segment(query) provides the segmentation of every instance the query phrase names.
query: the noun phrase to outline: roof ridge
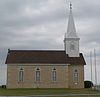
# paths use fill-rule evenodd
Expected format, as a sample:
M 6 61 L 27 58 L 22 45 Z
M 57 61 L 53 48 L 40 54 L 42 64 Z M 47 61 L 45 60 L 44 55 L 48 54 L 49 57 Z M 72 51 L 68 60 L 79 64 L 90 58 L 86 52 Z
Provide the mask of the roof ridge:
M 12 51 L 17 51 L 15 52 L 19 51 L 23 52 L 26 51 L 30 52 L 33 51 L 37 51 L 35 52 L 39 51 L 40 52 L 45 52 L 43 51 L 47 52 L 51 52 L 49 51 L 54 52 L 61 52 L 59 51 L 63 52 L 61 51 L 66 52 L 63 50 L 9 50 Z

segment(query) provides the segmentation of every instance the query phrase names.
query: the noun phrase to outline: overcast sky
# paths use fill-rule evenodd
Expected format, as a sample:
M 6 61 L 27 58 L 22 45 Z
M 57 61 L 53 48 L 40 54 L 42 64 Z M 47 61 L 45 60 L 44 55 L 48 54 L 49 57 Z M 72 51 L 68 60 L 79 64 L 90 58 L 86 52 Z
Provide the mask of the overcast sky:
M 65 32 L 66 34 L 67 28 L 67 24 L 69 12 L 69 4 L 70 0 L 0 0 L 0 84 L 5 84 L 6 82 L 6 68 L 5 61 L 7 53 L 8 48 L 13 49 L 31 49 L 35 50 L 40 49 L 50 49 L 48 50 L 55 49 L 64 49 L 64 42 L 63 44 L 64 36 Z M 98 0 L 71 0 L 71 1 L 73 5 L 73 12 L 77 33 L 81 40 L 80 41 L 80 50 L 84 55 L 87 64 L 85 67 L 85 80 L 90 80 L 90 66 L 89 59 L 90 51 L 94 52 L 93 51 L 94 47 L 96 49 L 97 61 L 97 67 L 98 75 L 100 72 L 100 1 Z M 98 76 L 98 83 L 100 83 L 100 76 Z M 93 70 L 94 72 L 94 67 Z

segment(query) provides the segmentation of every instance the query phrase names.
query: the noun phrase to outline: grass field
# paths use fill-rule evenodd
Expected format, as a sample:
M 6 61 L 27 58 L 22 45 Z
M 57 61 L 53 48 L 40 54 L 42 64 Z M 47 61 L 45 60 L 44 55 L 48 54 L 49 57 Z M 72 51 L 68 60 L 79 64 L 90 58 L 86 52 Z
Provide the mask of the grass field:
M 63 96 L 66 97 L 100 97 L 100 96 Z M 51 96 L 54 97 L 56 96 Z M 62 95 L 61 97 L 63 97 Z M 59 95 L 59 97 L 60 97 L 60 96 Z
M 89 89 L 6 89 L 0 88 L 0 96 L 4 96 L 2 95 L 7 96 L 22 96 L 26 95 L 24 96 L 29 95 L 54 95 L 69 94 L 99 94 L 100 92 L 100 91 L 96 91 Z M 73 96 L 76 97 L 91 97 L 89 96 Z M 90 96 L 93 97 L 100 97 L 100 96 Z M 66 97 L 71 97 L 69 96 L 68 96 Z

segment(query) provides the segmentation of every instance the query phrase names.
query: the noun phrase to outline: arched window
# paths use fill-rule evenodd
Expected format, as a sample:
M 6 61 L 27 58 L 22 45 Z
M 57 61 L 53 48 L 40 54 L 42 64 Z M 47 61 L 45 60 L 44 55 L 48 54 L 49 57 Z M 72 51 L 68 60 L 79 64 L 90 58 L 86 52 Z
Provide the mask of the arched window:
M 53 68 L 52 73 L 52 81 L 56 81 L 57 79 L 57 73 L 56 68 Z
M 40 68 L 36 68 L 36 81 L 40 81 Z
M 74 83 L 77 84 L 78 82 L 79 77 L 78 70 L 76 68 L 74 71 Z
M 20 68 L 19 73 L 19 82 L 23 82 L 24 80 L 24 69 L 22 68 Z

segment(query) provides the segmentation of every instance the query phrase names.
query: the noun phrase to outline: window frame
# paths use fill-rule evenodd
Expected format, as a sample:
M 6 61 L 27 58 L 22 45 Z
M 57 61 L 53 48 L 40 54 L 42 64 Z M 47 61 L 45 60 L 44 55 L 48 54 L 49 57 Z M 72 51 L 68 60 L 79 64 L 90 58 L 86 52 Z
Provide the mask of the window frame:
M 24 69 L 21 67 L 19 70 L 18 78 L 18 82 L 24 82 Z
M 52 69 L 52 81 L 55 82 L 57 81 L 57 71 L 55 67 Z
M 78 84 L 79 80 L 79 74 L 77 69 L 74 70 L 73 79 L 75 84 Z
M 39 67 L 37 67 L 35 71 L 35 80 L 36 82 L 40 82 L 41 80 L 41 72 Z

